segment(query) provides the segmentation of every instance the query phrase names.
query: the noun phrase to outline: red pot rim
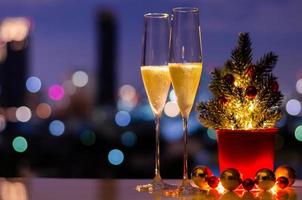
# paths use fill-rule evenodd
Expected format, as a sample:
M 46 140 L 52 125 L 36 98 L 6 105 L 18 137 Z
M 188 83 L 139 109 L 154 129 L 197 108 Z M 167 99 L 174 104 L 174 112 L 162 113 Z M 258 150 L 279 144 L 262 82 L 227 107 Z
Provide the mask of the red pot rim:
M 275 134 L 277 133 L 279 129 L 277 128 L 267 128 L 265 129 L 253 129 L 247 130 L 241 129 L 237 130 L 227 129 L 216 129 L 216 132 L 219 134 L 238 133 L 243 133 L 241 134 L 247 133 L 251 133 L 268 134 Z

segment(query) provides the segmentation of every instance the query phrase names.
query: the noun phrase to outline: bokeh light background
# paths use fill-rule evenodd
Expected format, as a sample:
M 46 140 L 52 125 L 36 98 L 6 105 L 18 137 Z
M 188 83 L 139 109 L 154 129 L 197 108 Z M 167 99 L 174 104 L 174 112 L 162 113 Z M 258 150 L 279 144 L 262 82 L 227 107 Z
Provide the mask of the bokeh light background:
M 302 2 L 298 0 L 287 1 L 275 0 L 261 1 L 183 0 L 156 0 L 152 1 L 118 0 L 93 0 L 83 1 L 67 0 L 25 1 L 12 0 L 0 2 L 1 11 L 0 16 L 0 62 L 6 61 L 8 44 L 14 40 L 14 50 L 18 51 L 28 45 L 29 56 L 28 69 L 24 86 L 26 92 L 24 105 L 4 106 L 0 107 L 0 176 L 17 176 L 30 175 L 53 177 L 100 177 L 143 178 L 152 177 L 153 170 L 154 136 L 153 116 L 147 101 L 140 75 L 141 35 L 143 30 L 143 14 L 149 12 L 169 12 L 174 6 L 199 6 L 202 29 L 203 57 L 203 67 L 202 79 L 196 101 L 205 100 L 210 97 L 208 86 L 211 71 L 216 67 L 222 65 L 229 56 L 231 49 L 235 46 L 238 32 L 249 32 L 253 41 L 254 55 L 256 59 L 264 53 L 271 50 L 279 54 L 279 61 L 274 72 L 278 78 L 281 91 L 285 94 L 283 109 L 284 115 L 277 125 L 281 129 L 276 141 L 276 165 L 287 163 L 297 169 L 299 178 L 302 178 L 302 171 L 298 169 L 302 164 L 300 153 L 302 142 L 302 67 L 301 63 L 302 45 Z M 96 16 L 99 11 L 111 12 L 116 22 L 116 38 L 115 93 L 115 100 L 109 105 L 97 104 L 98 80 L 98 60 L 99 54 L 96 42 L 100 36 L 97 31 Z M 175 92 L 170 90 L 161 123 L 162 177 L 175 178 L 181 177 L 182 155 L 182 126 L 176 101 Z M 190 132 L 189 146 L 190 156 L 190 168 L 198 164 L 208 165 L 218 174 L 216 137 L 215 130 L 206 129 L 199 124 L 194 110 L 190 118 L 189 128 Z M 27 37 L 28 44 L 21 42 Z

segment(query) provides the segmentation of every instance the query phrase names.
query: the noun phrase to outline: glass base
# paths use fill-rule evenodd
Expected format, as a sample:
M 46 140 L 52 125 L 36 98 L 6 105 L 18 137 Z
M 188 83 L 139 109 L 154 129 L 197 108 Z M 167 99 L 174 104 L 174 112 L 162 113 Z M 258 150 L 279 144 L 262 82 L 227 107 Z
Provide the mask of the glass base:
M 177 187 L 175 185 L 171 185 L 166 183 L 159 177 L 155 177 L 152 181 L 151 183 L 143 185 L 138 185 L 136 186 L 136 190 L 140 192 L 147 192 L 152 193 L 157 192 L 161 192 L 165 190 L 175 190 Z
M 178 195 L 182 196 L 193 195 L 200 193 L 200 189 L 197 188 L 192 186 L 189 179 L 184 179 L 181 184 L 178 188 L 177 191 L 178 189 Z

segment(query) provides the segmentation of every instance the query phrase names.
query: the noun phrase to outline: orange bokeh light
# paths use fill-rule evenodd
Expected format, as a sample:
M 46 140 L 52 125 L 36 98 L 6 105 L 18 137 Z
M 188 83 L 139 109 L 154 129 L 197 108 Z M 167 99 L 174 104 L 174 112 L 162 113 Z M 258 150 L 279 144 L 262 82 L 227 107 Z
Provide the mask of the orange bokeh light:
M 36 113 L 39 118 L 44 119 L 48 118 L 51 114 L 52 110 L 49 104 L 45 103 L 41 103 L 37 106 L 36 111 Z

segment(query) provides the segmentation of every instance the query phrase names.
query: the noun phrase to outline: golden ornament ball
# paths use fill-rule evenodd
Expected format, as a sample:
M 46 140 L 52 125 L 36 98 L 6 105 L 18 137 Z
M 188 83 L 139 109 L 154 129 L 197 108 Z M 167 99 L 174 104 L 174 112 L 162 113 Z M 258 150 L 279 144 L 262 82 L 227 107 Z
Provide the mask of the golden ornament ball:
M 209 187 L 206 179 L 214 174 L 212 172 L 209 167 L 203 166 L 198 166 L 193 169 L 191 174 L 191 178 L 196 186 L 197 186 L 201 189 L 208 189 Z
M 289 185 L 287 186 L 290 186 L 294 184 L 296 177 L 296 173 L 294 169 L 289 166 L 286 165 L 282 165 L 278 167 L 275 172 L 275 177 L 278 178 L 282 176 L 286 177 L 289 181 Z
M 234 190 L 240 185 L 242 180 L 240 174 L 237 169 L 232 168 L 230 168 L 222 172 L 220 179 L 220 181 L 224 188 L 230 191 Z
M 259 188 L 263 190 L 267 190 L 271 189 L 274 185 L 276 180 L 275 175 L 270 169 L 267 169 L 266 168 L 258 170 L 255 177 L 255 181 Z

